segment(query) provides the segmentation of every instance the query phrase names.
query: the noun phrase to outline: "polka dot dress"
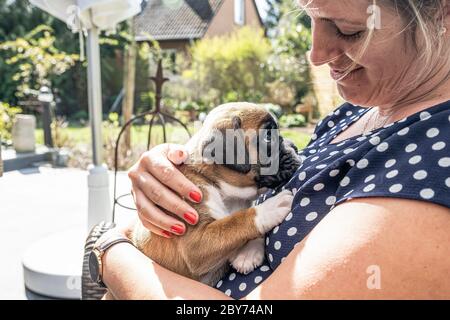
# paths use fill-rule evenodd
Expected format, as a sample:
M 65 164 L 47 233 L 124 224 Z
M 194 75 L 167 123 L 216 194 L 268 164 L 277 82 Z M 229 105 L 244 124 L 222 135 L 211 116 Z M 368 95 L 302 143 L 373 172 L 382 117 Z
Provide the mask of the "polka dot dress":
M 288 183 L 282 187 L 292 190 L 295 195 L 291 212 L 282 223 L 265 236 L 266 258 L 263 265 L 247 275 L 239 274 L 233 269 L 216 284 L 216 288 L 237 299 L 245 296 L 265 280 L 279 266 L 294 247 L 338 204 L 348 199 L 370 197 L 394 197 L 427 201 L 450 207 L 450 100 L 364 135 L 355 136 L 335 144 L 330 143 L 334 138 L 365 114 L 369 110 L 346 103 L 323 119 L 317 126 L 310 143 L 300 154 L 304 161 L 302 165 Z M 274 195 L 277 191 L 269 191 L 258 199 L 257 204 L 262 202 Z

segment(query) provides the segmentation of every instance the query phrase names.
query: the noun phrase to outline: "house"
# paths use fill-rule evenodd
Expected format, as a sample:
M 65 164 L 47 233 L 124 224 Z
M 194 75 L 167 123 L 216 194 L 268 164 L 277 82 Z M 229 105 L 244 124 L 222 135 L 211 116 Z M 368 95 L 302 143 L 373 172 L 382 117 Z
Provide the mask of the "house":
M 185 50 L 193 41 L 208 37 L 218 36 L 226 34 L 241 26 L 252 26 L 263 29 L 264 26 L 256 4 L 255 0 L 148 0 L 148 4 L 140 15 L 135 18 L 135 33 L 137 41 L 145 41 L 151 39 L 158 41 L 162 49 L 177 50 Z

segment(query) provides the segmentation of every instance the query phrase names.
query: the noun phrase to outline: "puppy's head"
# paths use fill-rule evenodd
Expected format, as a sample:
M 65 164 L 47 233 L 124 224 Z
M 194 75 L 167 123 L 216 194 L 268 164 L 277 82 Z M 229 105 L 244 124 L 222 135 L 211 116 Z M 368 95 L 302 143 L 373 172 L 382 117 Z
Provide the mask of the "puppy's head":
M 194 149 L 201 154 L 203 170 L 208 170 L 208 175 L 219 181 L 225 181 L 236 186 L 255 186 L 259 188 L 275 188 L 288 180 L 302 163 L 297 153 L 294 144 L 282 138 L 279 134 L 278 125 L 275 117 L 264 108 L 250 103 L 230 103 L 219 106 L 211 111 L 207 117 L 201 129 L 188 144 Z

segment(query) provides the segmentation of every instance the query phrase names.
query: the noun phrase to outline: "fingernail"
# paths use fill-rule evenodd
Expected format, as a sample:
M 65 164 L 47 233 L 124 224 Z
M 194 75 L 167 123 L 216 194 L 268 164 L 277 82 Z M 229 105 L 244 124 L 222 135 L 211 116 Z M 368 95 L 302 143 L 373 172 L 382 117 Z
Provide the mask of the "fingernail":
M 169 232 L 164 230 L 162 233 L 164 235 L 168 238 L 172 238 L 172 234 Z
M 197 220 L 197 216 L 194 214 L 190 212 L 188 212 L 184 214 L 184 219 L 188 222 L 193 225 L 194 224 L 196 224 Z
M 183 226 L 179 225 L 175 225 L 171 227 L 171 231 L 176 234 L 181 235 L 183 234 L 185 230 Z
M 199 203 L 200 203 L 200 202 L 202 198 L 201 194 L 195 191 L 191 191 L 189 194 L 189 196 L 194 202 Z
M 178 154 L 179 158 L 183 158 L 184 154 L 184 152 L 182 151 L 178 151 Z

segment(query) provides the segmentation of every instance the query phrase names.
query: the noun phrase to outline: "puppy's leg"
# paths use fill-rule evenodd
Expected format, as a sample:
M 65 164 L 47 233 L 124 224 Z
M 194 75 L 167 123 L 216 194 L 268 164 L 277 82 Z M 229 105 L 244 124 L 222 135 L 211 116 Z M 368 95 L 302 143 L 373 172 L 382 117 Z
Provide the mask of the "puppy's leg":
M 199 225 L 190 233 L 184 237 L 188 237 L 183 241 L 181 249 L 182 254 L 191 272 L 197 275 L 202 275 L 223 265 L 236 251 L 242 247 L 250 240 L 262 237 L 267 232 L 282 222 L 290 211 L 293 198 L 292 191 L 286 190 L 267 200 L 263 203 L 255 207 L 238 211 L 222 219 L 216 220 L 208 224 Z
M 230 260 L 231 265 L 240 273 L 244 274 L 248 274 L 263 263 L 265 254 L 264 238 L 258 238 L 249 241 L 243 248 L 239 250 L 235 256 L 233 256 Z

